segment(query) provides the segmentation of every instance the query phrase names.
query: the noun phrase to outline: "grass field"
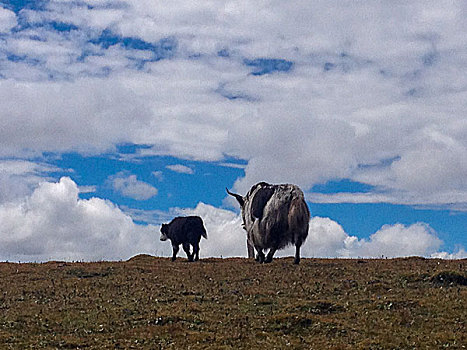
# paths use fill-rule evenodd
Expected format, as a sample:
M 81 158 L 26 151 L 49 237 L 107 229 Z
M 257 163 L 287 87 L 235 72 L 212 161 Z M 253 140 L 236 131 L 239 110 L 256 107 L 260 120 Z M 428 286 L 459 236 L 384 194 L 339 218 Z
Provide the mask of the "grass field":
M 168 259 L 141 255 L 124 262 L 77 263 L 52 262 L 41 264 L 0 263 L 0 349 L 287 349 L 463 349 L 467 347 L 467 260 L 452 261 L 415 258 L 379 260 L 303 259 L 299 266 L 292 265 L 292 258 L 276 259 L 270 264 L 259 265 L 248 259 L 203 259 L 196 263 L 189 263 L 182 259 L 172 262 Z

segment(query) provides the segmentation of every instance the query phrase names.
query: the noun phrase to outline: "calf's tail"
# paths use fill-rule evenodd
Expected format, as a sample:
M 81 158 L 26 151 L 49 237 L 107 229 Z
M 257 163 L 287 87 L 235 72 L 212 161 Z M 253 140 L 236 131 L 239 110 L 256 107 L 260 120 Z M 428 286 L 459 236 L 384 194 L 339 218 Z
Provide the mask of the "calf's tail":
M 203 224 L 202 226 L 202 230 L 201 234 L 203 238 L 204 237 L 205 239 L 209 238 L 207 236 L 207 234 L 206 230 Z

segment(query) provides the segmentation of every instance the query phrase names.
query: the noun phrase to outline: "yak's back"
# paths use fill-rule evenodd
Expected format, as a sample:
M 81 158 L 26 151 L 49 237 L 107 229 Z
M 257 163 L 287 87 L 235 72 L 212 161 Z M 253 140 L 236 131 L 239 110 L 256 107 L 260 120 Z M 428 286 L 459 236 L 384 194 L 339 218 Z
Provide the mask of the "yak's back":
M 266 213 L 265 211 L 271 212 L 280 211 L 287 211 L 293 201 L 301 201 L 305 202 L 303 193 L 299 187 L 293 184 L 286 184 L 272 185 L 264 182 L 260 182 L 251 188 L 246 197 L 249 204 L 249 208 L 252 218 L 257 218 L 261 219 Z
M 310 213 L 308 207 L 305 201 L 304 194 L 298 186 L 291 184 L 272 185 L 264 182 L 260 182 L 252 187 L 246 196 L 249 218 L 244 218 L 250 228 L 256 227 L 254 240 L 264 246 L 275 245 L 281 248 L 289 244 L 299 241 L 303 242 L 307 238 Z

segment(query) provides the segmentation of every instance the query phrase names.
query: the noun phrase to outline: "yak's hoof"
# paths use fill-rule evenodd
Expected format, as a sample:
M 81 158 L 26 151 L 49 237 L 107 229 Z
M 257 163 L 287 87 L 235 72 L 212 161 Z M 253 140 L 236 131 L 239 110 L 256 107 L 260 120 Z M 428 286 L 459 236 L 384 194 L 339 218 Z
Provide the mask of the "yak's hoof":
M 295 259 L 294 262 L 295 265 L 298 265 L 300 263 L 300 259 Z

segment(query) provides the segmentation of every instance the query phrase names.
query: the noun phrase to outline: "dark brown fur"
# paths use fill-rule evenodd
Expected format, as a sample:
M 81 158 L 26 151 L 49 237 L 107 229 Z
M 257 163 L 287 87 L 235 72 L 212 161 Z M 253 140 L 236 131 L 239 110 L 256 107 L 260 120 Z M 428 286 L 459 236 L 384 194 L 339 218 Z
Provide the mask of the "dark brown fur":
M 161 240 L 165 241 L 169 238 L 172 244 L 173 252 L 172 261 L 176 260 L 176 256 L 179 250 L 180 243 L 187 255 L 188 261 L 195 261 L 199 260 L 199 243 L 202 237 L 207 238 L 207 234 L 201 218 L 197 216 L 190 216 L 186 217 L 176 217 L 168 224 L 162 224 L 161 229 Z M 193 248 L 193 252 L 190 254 L 190 244 Z

